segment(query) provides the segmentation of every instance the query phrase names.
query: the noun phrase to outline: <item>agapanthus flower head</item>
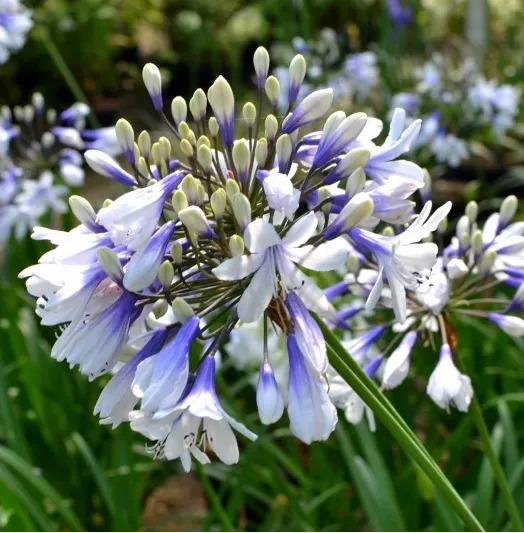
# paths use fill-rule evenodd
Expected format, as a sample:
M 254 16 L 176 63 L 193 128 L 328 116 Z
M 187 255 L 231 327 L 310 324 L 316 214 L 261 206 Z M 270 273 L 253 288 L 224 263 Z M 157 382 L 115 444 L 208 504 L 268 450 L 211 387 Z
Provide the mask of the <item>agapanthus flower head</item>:
M 116 153 L 120 152 L 114 128 L 87 129 L 84 124 L 90 108 L 84 103 L 76 103 L 58 115 L 54 109 L 46 109 L 43 96 L 35 92 L 31 104 L 23 107 L 2 107 L 0 117 L 0 217 L 0 244 L 6 241 L 12 232 L 19 241 L 24 237 L 43 215 L 49 212 L 64 213 L 67 209 L 67 196 L 71 188 L 83 185 L 85 176 L 82 152 L 88 148 L 99 147 L 107 152 Z
M 306 443 L 328 439 L 338 419 L 329 391 L 332 379 L 325 340 L 317 316 L 331 326 L 346 324 L 364 311 L 363 302 L 351 312 L 334 308 L 336 299 L 350 293 L 368 300 L 368 311 L 379 302 L 393 307 L 400 322 L 408 315 L 406 290 L 414 294 L 436 260 L 437 246 L 424 242 L 450 209 L 444 205 L 430 217 L 431 203 L 416 217 L 415 202 L 407 199 L 425 183 L 420 167 L 399 157 L 407 153 L 420 125 L 417 121 L 406 128 L 402 110 L 395 113 L 385 142 L 375 143 L 383 124 L 360 113 L 347 116 L 340 110 L 328 115 L 333 100 L 331 89 L 318 90 L 301 100 L 295 86 L 303 83 L 303 57 L 291 61 L 294 102 L 284 117 L 275 116 L 277 78 L 267 78 L 267 55 L 258 48 L 254 60 L 258 108 L 248 101 L 239 115 L 233 90 L 225 78 L 219 77 L 208 91 L 197 89 L 188 104 L 178 95 L 171 104 L 172 120 L 166 117 L 160 70 L 152 64 L 144 67 L 144 81 L 153 103 L 172 135 L 153 141 L 149 132 L 141 132 L 136 139 L 131 125 L 120 119 L 116 133 L 127 163 L 126 167 L 94 148 L 85 155 L 92 170 L 131 188 L 96 212 L 87 201 L 75 196 L 70 202 L 80 224 L 69 233 L 36 228 L 32 237 L 57 245 L 36 264 L 22 272 L 29 292 L 38 298 L 37 312 L 45 324 L 61 325 L 61 332 L 51 352 L 54 358 L 67 361 L 92 379 L 119 368 L 104 390 L 95 409 L 105 423 L 131 422 L 131 427 L 155 442 L 155 454 L 170 459 L 180 458 L 185 469 L 190 469 L 191 457 L 206 464 L 211 451 L 226 464 L 236 463 L 240 454 L 232 428 L 249 439 L 257 437 L 222 407 L 214 382 L 219 347 L 230 338 L 225 351 L 236 352 L 235 359 L 250 359 L 259 352 L 256 401 L 261 420 L 266 425 L 280 420 L 286 406 L 291 431 Z M 378 325 L 356 339 L 350 348 L 371 377 L 378 373 L 383 358 L 365 359 L 385 329 Z M 321 290 L 317 274 L 328 271 L 336 275 L 348 263 L 351 277 L 340 290 Z M 284 366 L 275 361 L 272 337 L 277 335 Z M 391 220 L 400 226 L 396 235 L 379 234 Z M 254 344 L 244 352 L 241 339 L 251 331 Z M 304 134 L 302 127 L 320 122 L 322 130 Z M 354 399 L 356 413 L 364 410 L 363 404 Z
M 24 46 L 28 33 L 33 26 L 32 16 L 32 12 L 28 9 L 18 0 L 0 0 L 0 64 L 6 63 L 11 54 Z

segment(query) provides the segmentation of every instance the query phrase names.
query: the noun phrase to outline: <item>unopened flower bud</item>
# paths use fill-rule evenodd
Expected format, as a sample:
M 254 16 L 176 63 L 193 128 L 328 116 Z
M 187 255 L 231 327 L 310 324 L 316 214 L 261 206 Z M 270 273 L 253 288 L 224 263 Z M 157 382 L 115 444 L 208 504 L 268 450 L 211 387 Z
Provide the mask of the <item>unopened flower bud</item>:
M 193 96 L 189 102 L 189 107 L 195 121 L 199 121 L 201 119 L 205 117 L 206 113 L 207 102 L 207 98 L 203 90 L 199 88 L 195 92 Z
M 356 170 L 365 166 L 369 160 L 371 154 L 369 150 L 365 148 L 355 148 L 345 155 L 336 166 L 333 170 L 331 170 L 324 180 L 325 184 L 332 184 L 345 178 L 351 174 Z
M 470 242 L 470 233 L 468 232 L 464 232 L 459 238 L 459 240 L 460 246 L 462 250 L 466 250 L 469 246 Z
M 447 231 L 448 225 L 448 220 L 446 216 L 439 224 L 437 230 L 440 233 L 438 234 L 443 234 Z
M 210 149 L 207 145 L 203 144 L 197 148 L 197 160 L 207 174 L 211 173 L 212 167 L 212 153 Z
M 363 190 L 365 186 L 366 180 L 366 176 L 364 170 L 360 167 L 353 171 L 347 180 L 346 185 L 346 195 L 351 198 Z
M 494 264 L 497 258 L 497 253 L 493 250 L 491 250 L 486 252 L 483 256 L 479 266 L 479 270 L 482 275 L 486 275 L 490 274 Z
M 265 136 L 268 141 L 273 141 L 275 137 L 278 130 L 278 121 L 274 115 L 271 114 L 266 117 L 265 122 Z
M 257 387 L 256 400 L 260 420 L 263 424 L 268 425 L 276 422 L 282 417 L 284 410 L 284 403 L 283 398 L 278 386 L 272 367 L 268 361 L 264 361 L 261 370 Z
M 200 183 L 201 182 L 197 183 L 197 205 L 201 206 L 204 204 L 206 197 L 206 192 L 202 184 Z
M 277 139 L 276 146 L 276 152 L 279 169 L 280 172 L 285 173 L 287 172 L 287 168 L 293 151 L 292 143 L 289 135 L 283 134 Z
M 476 221 L 478 214 L 478 210 L 479 210 L 477 202 L 473 201 L 469 201 L 467 205 L 466 204 L 465 213 L 469 220 L 470 224 L 472 224 Z
M 179 188 L 184 192 L 187 198 L 189 205 L 196 204 L 198 199 L 198 191 L 197 193 L 198 186 L 198 182 L 191 174 L 187 174 L 183 179 Z
M 158 167 L 160 166 L 160 163 L 162 159 L 160 151 L 160 146 L 158 142 L 154 142 L 152 146 L 151 151 L 151 156 L 154 164 Z
M 142 176 L 147 177 L 149 174 L 149 168 L 146 161 L 144 157 L 139 157 L 137 163 L 137 168 L 139 172 Z
M 49 148 L 54 145 L 55 141 L 55 136 L 50 132 L 44 132 L 42 135 L 41 142 L 43 147 L 45 148 Z
M 247 102 L 243 107 L 242 114 L 248 128 L 252 128 L 254 126 L 256 119 L 256 108 L 254 104 L 250 102 Z
M 26 105 L 23 109 L 24 119 L 27 123 L 29 123 L 33 121 L 35 114 L 34 108 L 30 105 Z
M 240 179 L 241 183 L 246 183 L 250 159 L 250 152 L 248 143 L 246 139 L 240 139 L 234 143 L 232 152 L 233 160 L 235 166 L 237 170 L 239 179 Z
M 457 258 L 453 258 L 447 263 L 446 268 L 447 272 L 450 279 L 458 279 L 464 277 L 468 272 L 468 268 L 466 264 L 461 259 Z
M 391 226 L 385 226 L 381 233 L 383 236 L 390 237 L 394 236 L 395 234 L 394 228 Z
M 360 261 L 357 255 L 350 253 L 348 256 L 346 265 L 347 267 L 348 272 L 352 274 L 357 278 L 360 271 Z
M 170 261 L 166 260 L 159 266 L 157 274 L 158 279 L 162 286 L 164 291 L 166 291 L 170 288 L 174 278 L 175 273 L 174 268 Z
M 499 313 L 492 312 L 488 314 L 488 319 L 490 320 L 503 330 L 505 333 L 513 337 L 520 337 L 524 336 L 524 320 L 519 317 L 506 315 Z
M 355 226 L 365 219 L 372 215 L 374 207 L 373 201 L 368 194 L 361 192 L 356 195 L 346 204 L 330 226 L 325 231 L 324 236 L 326 240 L 330 240 L 336 238 L 349 229 Z
M 112 200 L 108 198 L 109 199 L 105 199 L 103 203 L 103 208 L 106 208 L 110 206 L 113 202 L 113 200 Z
M 232 257 L 235 257 L 243 255 L 245 246 L 244 241 L 242 237 L 238 235 L 233 235 L 229 241 L 229 247 Z
M 238 183 L 234 180 L 229 178 L 226 181 L 225 189 L 228 200 L 229 199 L 231 203 L 235 197 L 240 191 L 240 189 Z
M 251 221 L 251 206 L 248 198 L 242 193 L 237 193 L 233 199 L 232 205 L 234 216 L 243 232 L 247 226 Z
M 134 131 L 131 125 L 127 120 L 123 119 L 119 119 L 115 126 L 115 133 L 118 143 L 127 159 L 130 164 L 135 164 L 134 149 L 134 140 L 135 136 Z
M 55 109 L 48 109 L 46 114 L 47 122 L 51 124 L 55 123 L 55 122 L 57 118 L 57 113 Z
M 263 137 L 258 140 L 255 150 L 255 159 L 259 167 L 262 168 L 265 166 L 267 158 L 268 152 L 267 142 L 266 138 Z
M 187 139 L 182 139 L 180 143 L 180 148 L 183 153 L 188 157 L 192 157 L 194 154 L 193 146 L 191 144 Z
M 198 150 L 199 147 L 204 145 L 208 147 L 209 148 L 212 146 L 208 137 L 204 135 L 201 135 L 198 139 L 196 145 Z
M 193 310 L 189 304 L 181 297 L 174 298 L 172 305 L 172 309 L 174 314 L 176 318 L 179 322 L 184 323 L 190 318 L 196 315 Z
M 123 270 L 120 261 L 117 256 L 113 249 L 103 246 L 102 246 L 97 249 L 96 255 L 101 266 L 110 279 L 111 279 L 117 283 L 121 282 L 123 278 Z
M 162 93 L 162 83 L 160 71 L 157 66 L 151 63 L 147 63 L 143 69 L 142 75 L 144 83 L 156 110 L 160 110 L 163 106 Z
M 155 318 L 159 319 L 165 315 L 168 309 L 168 304 L 166 300 L 164 299 L 160 299 L 162 300 L 158 300 L 153 304 L 152 311 L 152 312 L 155 317 Z
M 210 88 L 208 92 L 208 98 L 215 117 L 220 127 L 221 137 L 224 145 L 228 147 L 233 145 L 234 139 L 234 126 L 235 108 L 234 95 L 230 85 L 223 76 L 219 76 Z
M 483 242 L 482 231 L 478 229 L 473 234 L 471 238 L 471 245 L 472 251 L 475 257 L 478 258 L 481 254 L 483 250 L 484 244 Z
M 171 246 L 170 250 L 170 254 L 173 260 L 174 264 L 179 265 L 182 263 L 183 255 L 183 250 L 182 245 L 178 242 L 174 242 Z
M 500 213 L 499 226 L 503 228 L 512 220 L 515 214 L 518 207 L 518 200 L 516 196 L 512 195 L 506 197 L 502 203 L 499 213 Z
M 167 138 L 163 136 L 164 137 L 160 137 L 159 142 L 158 140 L 160 150 L 160 154 L 161 158 L 165 160 L 169 160 L 171 153 L 172 147 L 170 142 Z
M 210 201 L 213 212 L 218 220 L 221 219 L 225 210 L 227 200 L 227 196 L 226 191 L 222 188 L 215 190 L 211 196 Z
M 267 76 L 269 69 L 270 59 L 269 54 L 264 47 L 260 46 L 256 50 L 254 54 L 253 61 L 255 71 L 257 80 L 257 85 L 258 89 L 262 89 L 264 87 Z
M 191 131 L 188 125 L 185 121 L 181 121 L 178 125 L 178 132 L 181 139 L 187 139 L 189 136 L 190 131 Z
M 211 117 L 208 122 L 209 131 L 211 136 L 213 137 L 217 137 L 219 132 L 219 125 L 217 120 L 215 117 Z
M 98 224 L 96 222 L 96 214 L 94 210 L 89 201 L 82 197 L 77 195 L 74 195 L 69 198 L 69 204 L 73 213 L 78 220 L 84 225 L 89 228 L 98 228 Z
M 295 109 L 283 122 L 282 127 L 282 131 L 288 134 L 299 128 L 317 120 L 323 116 L 329 109 L 333 101 L 333 89 L 322 89 L 315 91 L 302 100 Z M 362 164 L 357 166 L 363 166 Z
M 215 234 L 208 221 L 203 211 L 197 205 L 193 205 L 178 211 L 178 216 L 182 223 L 189 231 L 194 233 L 201 237 L 210 239 L 214 238 Z
M 457 223 L 456 230 L 456 235 L 460 240 L 464 233 L 469 233 L 470 223 L 469 218 L 465 215 L 462 215 Z
M 150 154 L 151 148 L 152 145 L 150 136 L 148 132 L 144 130 L 139 135 L 138 140 L 138 144 L 141 154 L 146 158 L 148 158 Z
M 288 104 L 291 106 L 296 100 L 298 96 L 301 84 L 304 80 L 306 73 L 307 66 L 304 58 L 301 54 L 297 54 L 292 60 L 289 66 L 289 79 L 288 100 Z
M 175 125 L 178 127 L 181 122 L 185 122 L 187 118 L 187 104 L 184 98 L 180 96 L 176 96 L 172 101 L 171 106 L 171 111 Z
M 322 204 L 321 210 L 325 215 L 329 215 L 331 210 L 331 205 L 329 201 L 325 201 L 331 197 L 331 193 L 328 187 L 320 187 L 318 190 L 318 198 L 317 196 L 318 205 Z
M 180 188 L 173 193 L 172 200 L 172 206 L 174 211 L 177 215 L 182 210 L 188 207 L 189 203 L 186 194 Z
M 280 88 L 280 84 L 277 78 L 273 76 L 269 76 L 266 80 L 265 85 L 265 91 L 268 98 L 272 106 L 275 108 L 277 107 L 279 102 Z
M 147 185 L 148 187 L 156 184 L 157 182 L 158 184 L 158 180 L 154 178 L 151 178 L 147 183 Z
M 195 134 L 193 130 L 191 130 L 188 132 L 187 139 L 189 143 L 190 143 L 192 147 L 195 147 L 196 145 L 196 138 Z
M 35 92 L 32 96 L 32 103 L 38 115 L 43 111 L 44 105 L 44 98 L 41 93 L 37 92 Z

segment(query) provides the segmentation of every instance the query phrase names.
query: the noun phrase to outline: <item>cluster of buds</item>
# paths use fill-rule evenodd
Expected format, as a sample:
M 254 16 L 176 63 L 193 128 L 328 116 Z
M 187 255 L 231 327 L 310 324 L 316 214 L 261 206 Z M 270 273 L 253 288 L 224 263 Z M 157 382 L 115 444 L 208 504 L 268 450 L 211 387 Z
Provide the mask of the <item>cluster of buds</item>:
M 76 103 L 58 115 L 53 108 L 46 108 L 43 96 L 36 92 L 32 98 L 32 103 L 25 106 L 16 106 L 12 109 L 4 105 L 0 111 L 0 244 L 6 241 L 12 232 L 18 240 L 22 239 L 39 220 L 42 216 L 49 212 L 64 213 L 67 209 L 66 199 L 70 187 L 77 187 L 83 185 L 85 174 L 83 167 L 83 151 L 90 148 L 100 148 L 116 154 L 118 147 L 113 128 L 86 129 L 85 118 L 89 112 L 89 107 L 82 103 Z
M 423 273 L 435 265 L 439 248 L 426 240 L 448 214 L 450 203 L 432 213 L 429 201 L 417 217 L 411 195 L 424 186 L 424 170 L 403 158 L 420 129 L 420 120 L 406 127 L 404 111 L 396 111 L 383 144 L 372 142 L 382 131 L 382 122 L 358 112 L 349 116 L 338 110 L 329 115 L 319 132 L 311 129 L 332 108 L 332 89 L 317 90 L 302 100 L 298 98 L 307 63 L 299 54 L 290 63 L 286 111 L 281 119 L 277 113 L 282 95 L 279 80 L 269 74 L 269 55 L 263 47 L 254 53 L 256 104 L 248 102 L 238 110 L 230 84 L 220 76 L 206 92 L 198 88 L 188 103 L 179 95 L 172 100 L 170 117 L 165 114 L 160 70 L 153 63 L 144 66 L 143 79 L 152 102 L 166 126 L 166 135 L 154 140 L 146 130 L 136 135 L 130 123 L 119 119 L 115 132 L 129 168 L 99 150 L 88 150 L 84 157 L 93 170 L 132 189 L 96 211 L 85 199 L 73 195 L 69 204 L 81 224 L 68 233 L 36 227 L 32 237 L 57 245 L 23 273 L 29 292 L 38 298 L 36 311 L 45 325 L 59 325 L 62 331 L 50 354 L 59 361 L 64 360 L 91 379 L 114 371 L 95 408 L 104 423 L 115 425 L 124 422 L 153 441 L 155 454 L 170 459 L 180 458 L 185 469 L 191 468 L 191 458 L 206 464 L 210 449 L 226 464 L 236 463 L 240 451 L 231 427 L 251 440 L 257 437 L 223 409 L 215 389 L 216 353 L 234 329 L 262 320 L 261 364 L 256 397 L 261 421 L 266 425 L 280 420 L 286 406 L 291 431 L 305 443 L 328 439 L 338 419 L 335 404 L 347 409 L 356 402 L 352 391 L 343 391 L 335 401 L 328 393 L 340 378 L 330 366 L 326 354 L 326 344 L 316 317 L 336 326 L 345 322 L 332 303 L 335 290 L 321 290 L 312 274 L 369 264 L 373 273 L 354 290 L 369 289 L 366 308 L 371 313 L 387 289 L 396 320 L 403 323 L 408 316 L 407 295 L 421 288 Z M 278 385 L 269 355 L 268 336 L 271 328 L 285 341 L 289 369 L 284 392 Z M 381 359 L 365 365 L 369 376 L 376 375 Z M 358 338 L 353 344 L 354 355 L 366 347 Z M 398 231 L 383 231 L 384 224 L 395 225 Z

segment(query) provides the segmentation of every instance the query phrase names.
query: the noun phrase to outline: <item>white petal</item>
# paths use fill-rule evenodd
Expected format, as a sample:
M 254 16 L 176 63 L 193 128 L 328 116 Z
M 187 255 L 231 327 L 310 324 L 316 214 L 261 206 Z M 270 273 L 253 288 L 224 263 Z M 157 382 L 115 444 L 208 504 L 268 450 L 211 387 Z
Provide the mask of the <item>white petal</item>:
M 366 313 L 374 309 L 382 293 L 383 287 L 383 267 L 380 267 L 377 274 L 377 278 L 373 287 L 369 294 L 368 298 L 366 302 Z
M 333 270 L 343 265 L 347 257 L 348 253 L 344 246 L 340 242 L 338 238 L 333 241 L 324 243 L 317 246 L 307 245 L 300 248 L 286 248 L 285 255 L 292 261 L 303 267 L 317 271 L 328 271 Z
M 275 288 L 275 271 L 273 263 L 270 259 L 266 259 L 256 273 L 242 296 L 238 305 L 238 317 L 244 322 L 248 323 L 256 321 L 263 313 L 269 304 L 274 294 Z
M 281 240 L 274 227 L 268 222 L 259 218 L 248 224 L 244 233 L 244 239 L 246 246 L 250 252 L 255 253 L 263 252 L 269 247 L 275 245 L 280 244 Z
M 303 245 L 306 241 L 314 235 L 318 222 L 315 213 L 311 212 L 300 218 L 291 228 L 283 238 L 282 241 L 287 247 L 297 247 Z
M 260 268 L 264 259 L 265 255 L 264 253 L 258 253 L 251 255 L 245 255 L 234 257 L 225 261 L 211 271 L 219 280 L 238 280 L 248 276 Z
M 236 464 L 239 459 L 239 452 L 236 438 L 228 422 L 224 420 L 218 421 L 208 419 L 204 419 L 204 429 L 212 447 L 217 456 L 224 464 L 229 465 Z

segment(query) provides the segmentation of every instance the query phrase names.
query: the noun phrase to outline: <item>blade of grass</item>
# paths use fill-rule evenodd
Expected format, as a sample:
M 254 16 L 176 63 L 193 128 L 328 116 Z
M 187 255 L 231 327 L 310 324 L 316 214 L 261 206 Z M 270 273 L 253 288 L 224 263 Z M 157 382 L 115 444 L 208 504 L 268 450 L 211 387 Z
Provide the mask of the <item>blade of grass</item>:
M 48 498 L 55 506 L 59 514 L 72 530 L 77 531 L 82 531 L 85 529 L 73 511 L 65 504 L 64 499 L 42 476 L 35 476 L 32 467 L 26 461 L 11 450 L 3 446 L 0 446 L 0 461 L 8 465 L 21 476 L 41 494 L 42 498 Z

